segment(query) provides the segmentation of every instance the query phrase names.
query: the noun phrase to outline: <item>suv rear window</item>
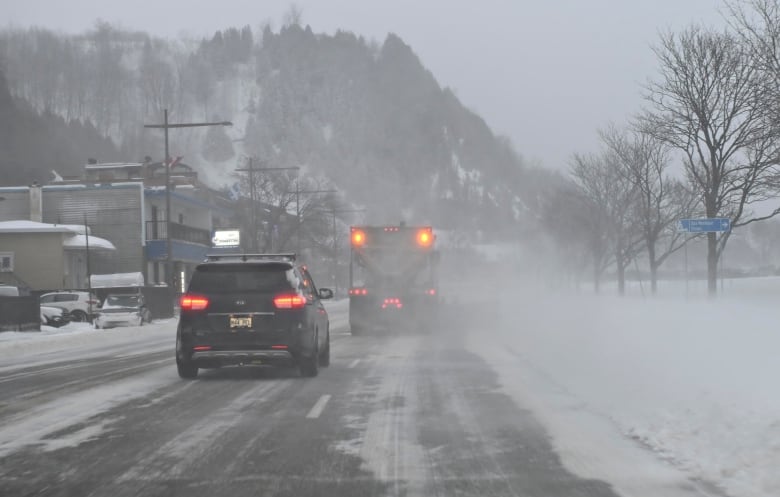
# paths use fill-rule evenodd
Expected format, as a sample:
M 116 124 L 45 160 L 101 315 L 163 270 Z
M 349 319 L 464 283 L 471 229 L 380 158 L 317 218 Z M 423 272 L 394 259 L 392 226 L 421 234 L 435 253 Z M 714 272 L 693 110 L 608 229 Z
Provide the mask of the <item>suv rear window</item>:
M 189 288 L 189 292 L 213 293 L 256 292 L 273 291 L 293 289 L 294 286 L 292 282 L 296 280 L 293 269 L 289 265 L 283 264 L 264 264 L 260 265 L 242 264 L 216 264 L 199 266 L 192 277 Z

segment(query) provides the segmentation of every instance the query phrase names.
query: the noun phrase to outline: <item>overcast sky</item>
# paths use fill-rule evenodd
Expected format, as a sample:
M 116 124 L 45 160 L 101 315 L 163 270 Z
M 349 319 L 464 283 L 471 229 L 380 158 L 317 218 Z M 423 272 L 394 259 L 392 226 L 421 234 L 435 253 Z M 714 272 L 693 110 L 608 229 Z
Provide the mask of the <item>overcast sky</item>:
M 453 89 L 465 105 L 480 114 L 496 133 L 510 137 L 519 153 L 532 162 L 555 168 L 565 168 L 571 153 L 597 149 L 596 129 L 611 121 L 622 122 L 642 105 L 640 85 L 655 73 L 656 63 L 650 47 L 656 42 L 659 30 L 678 29 L 693 22 L 723 27 L 720 0 L 296 0 L 304 20 L 316 32 L 331 33 L 340 28 L 382 41 L 388 32 L 398 33 L 416 52 L 442 85 Z M 183 33 L 190 35 L 210 35 L 218 29 L 248 25 L 257 28 L 269 19 L 276 30 L 292 2 L 285 0 L 27 0 L 0 0 L 1 20 L 18 27 L 37 25 L 67 32 L 79 32 L 91 27 L 97 18 L 172 39 Z

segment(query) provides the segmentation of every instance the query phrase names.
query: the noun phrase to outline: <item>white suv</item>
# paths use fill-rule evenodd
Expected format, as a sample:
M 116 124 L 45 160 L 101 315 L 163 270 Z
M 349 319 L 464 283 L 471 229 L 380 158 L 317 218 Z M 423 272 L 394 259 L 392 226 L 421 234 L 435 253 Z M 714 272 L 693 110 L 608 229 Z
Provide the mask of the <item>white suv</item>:
M 97 312 L 100 308 L 100 300 L 93 294 L 81 291 L 61 291 L 44 294 L 40 296 L 40 303 L 47 306 L 58 307 L 68 312 L 72 321 L 84 322 L 92 320 Z

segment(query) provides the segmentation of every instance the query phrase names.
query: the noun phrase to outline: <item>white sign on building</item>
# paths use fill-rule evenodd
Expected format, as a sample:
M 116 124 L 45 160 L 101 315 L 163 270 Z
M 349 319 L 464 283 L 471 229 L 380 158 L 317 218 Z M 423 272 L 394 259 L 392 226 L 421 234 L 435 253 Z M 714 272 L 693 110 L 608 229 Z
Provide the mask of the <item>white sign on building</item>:
M 222 248 L 240 247 L 240 230 L 236 229 L 230 229 L 228 230 L 215 230 L 212 239 L 212 243 L 213 247 Z

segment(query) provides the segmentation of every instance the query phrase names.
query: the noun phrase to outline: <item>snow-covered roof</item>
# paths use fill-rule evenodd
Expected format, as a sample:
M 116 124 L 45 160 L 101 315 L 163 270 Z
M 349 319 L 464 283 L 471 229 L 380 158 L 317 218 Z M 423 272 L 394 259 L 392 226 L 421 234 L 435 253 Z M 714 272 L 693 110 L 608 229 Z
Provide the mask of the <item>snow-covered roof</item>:
M 98 250 L 113 251 L 117 249 L 110 241 L 96 236 L 89 236 L 88 241 L 86 236 L 82 234 L 78 234 L 70 237 L 63 241 L 63 247 L 66 249 L 86 249 L 88 243 L 88 245 L 90 250 Z
M 0 233 L 75 233 L 75 231 L 66 225 L 61 225 L 42 223 L 26 220 L 16 220 L 12 221 L 8 221 L 0 222 Z
M 144 278 L 142 273 L 138 272 L 131 273 L 122 273 L 91 275 L 90 282 L 92 288 L 107 288 L 130 287 L 140 287 L 144 286 Z
M 89 164 L 85 166 L 85 169 L 93 170 L 108 169 L 118 169 L 136 167 L 141 167 L 144 163 L 103 163 L 99 164 Z
M 87 239 L 85 235 L 85 227 L 82 225 L 54 224 L 42 223 L 26 220 L 16 220 L 0 222 L 0 233 L 65 233 L 71 235 L 62 242 L 65 249 L 86 249 Z M 98 237 L 89 235 L 89 242 L 90 249 L 116 251 L 116 247 L 108 240 Z
M 58 224 L 57 226 L 65 227 L 74 233 L 83 235 L 86 234 L 86 228 L 84 225 L 80 224 Z M 90 235 L 92 231 L 91 229 L 90 229 L 89 230 Z

